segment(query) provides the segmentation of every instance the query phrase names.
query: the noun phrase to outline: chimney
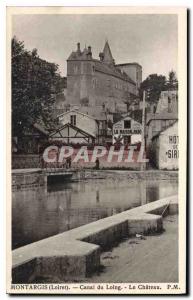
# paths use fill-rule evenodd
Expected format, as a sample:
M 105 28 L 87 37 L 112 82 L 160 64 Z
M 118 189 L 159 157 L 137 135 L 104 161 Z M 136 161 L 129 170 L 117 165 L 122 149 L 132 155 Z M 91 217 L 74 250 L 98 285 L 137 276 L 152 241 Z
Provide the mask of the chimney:
M 80 43 L 78 41 L 77 46 L 77 52 L 80 53 L 81 52 L 80 49 Z
M 92 59 L 90 58 L 92 58 L 91 46 L 88 46 L 88 54 L 87 52 L 88 58 Z

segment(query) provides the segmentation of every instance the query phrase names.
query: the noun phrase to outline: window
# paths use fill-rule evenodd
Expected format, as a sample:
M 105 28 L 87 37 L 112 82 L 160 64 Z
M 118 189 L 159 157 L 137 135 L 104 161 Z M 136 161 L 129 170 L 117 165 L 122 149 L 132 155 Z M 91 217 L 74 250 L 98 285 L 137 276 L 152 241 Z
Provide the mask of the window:
M 131 120 L 124 120 L 124 128 L 126 129 L 130 129 L 131 127 Z
M 75 126 L 76 126 L 76 115 L 71 115 L 70 118 L 70 123 Z

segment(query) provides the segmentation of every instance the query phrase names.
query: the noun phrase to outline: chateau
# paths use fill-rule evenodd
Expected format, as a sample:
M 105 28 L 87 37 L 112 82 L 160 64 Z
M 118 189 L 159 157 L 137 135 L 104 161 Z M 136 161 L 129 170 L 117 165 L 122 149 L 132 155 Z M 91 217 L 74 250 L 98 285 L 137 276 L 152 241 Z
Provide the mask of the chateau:
M 138 93 L 138 89 L 142 79 L 142 67 L 137 63 L 128 63 L 116 65 L 113 57 L 111 51 L 108 41 L 106 41 L 103 52 L 99 53 L 99 59 L 94 59 L 92 56 L 92 51 L 90 46 L 81 50 L 79 42 L 77 45 L 77 50 L 72 52 L 67 60 L 67 94 L 66 98 L 67 102 L 71 107 L 76 106 L 82 106 L 101 107 L 107 109 L 111 112 L 120 111 L 126 112 L 127 105 L 131 100 L 135 98 Z

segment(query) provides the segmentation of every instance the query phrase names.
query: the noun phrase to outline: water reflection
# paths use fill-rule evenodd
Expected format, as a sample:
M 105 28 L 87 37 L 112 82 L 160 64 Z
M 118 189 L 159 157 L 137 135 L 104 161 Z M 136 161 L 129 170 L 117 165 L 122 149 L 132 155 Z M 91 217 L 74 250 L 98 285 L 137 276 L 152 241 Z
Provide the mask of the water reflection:
M 125 178 L 113 178 L 108 180 L 98 179 L 76 183 L 66 183 L 49 187 L 48 190 L 44 188 L 36 188 L 13 192 L 12 211 L 12 241 L 13 249 L 68 230 L 100 219 L 146 203 L 154 201 L 166 196 L 172 195 L 177 193 L 177 182 L 161 181 L 134 181 L 130 182 Z

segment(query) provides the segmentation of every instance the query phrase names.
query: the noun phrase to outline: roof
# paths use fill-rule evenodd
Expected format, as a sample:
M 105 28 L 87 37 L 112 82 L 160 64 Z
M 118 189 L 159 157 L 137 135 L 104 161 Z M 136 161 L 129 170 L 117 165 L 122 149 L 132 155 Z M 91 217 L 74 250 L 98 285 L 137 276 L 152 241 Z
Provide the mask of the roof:
M 86 48 L 82 51 L 74 51 L 72 52 L 67 60 L 68 62 L 69 60 L 76 61 L 83 61 L 81 60 L 87 61 L 91 61 L 95 62 L 95 71 L 101 72 L 119 78 L 123 80 L 128 81 L 134 85 L 136 85 L 135 81 L 134 81 L 124 72 L 123 72 L 118 68 L 116 67 L 119 65 L 114 66 L 114 61 L 110 48 L 108 41 L 106 41 L 103 52 L 104 56 L 103 62 L 97 59 L 92 58 L 89 54 L 88 56 L 89 52 L 87 48 Z
M 128 117 L 138 123 L 141 124 L 140 122 L 132 117 L 130 113 L 129 113 L 123 117 L 115 123 L 112 125 L 114 125 Z
M 111 51 L 108 41 L 106 41 L 105 44 L 103 51 L 103 55 L 104 55 L 103 61 L 107 63 L 114 63 L 114 61 Z
M 153 114 L 151 113 L 147 114 L 146 124 L 150 123 L 153 120 L 178 120 L 178 115 L 174 113 L 168 113 L 165 112 L 161 113 L 157 113 Z
M 173 126 L 174 124 L 178 122 L 178 120 L 176 120 L 171 124 L 169 125 L 164 129 L 159 132 L 154 136 L 153 135 L 152 140 L 157 137 L 169 128 Z
M 94 138 L 95 138 L 95 136 L 88 132 L 84 131 L 84 130 L 79 128 L 74 125 L 73 125 L 70 123 L 65 123 L 67 124 L 63 125 L 54 131 L 49 134 L 50 138 L 51 137 L 55 134 L 59 132 L 65 128 L 67 127 L 71 127 L 71 128 L 80 132 L 84 134 L 85 135 L 90 136 Z
M 119 78 L 125 81 L 128 81 L 134 85 L 136 85 L 136 83 L 124 72 L 123 72 L 119 69 L 112 65 L 109 65 L 104 62 L 98 61 L 100 60 L 96 60 L 94 61 L 98 63 L 95 64 L 95 71 L 96 71 L 110 75 L 114 76 L 115 77 Z
M 116 64 L 116 66 L 123 66 L 132 65 L 136 65 L 142 68 L 142 67 L 139 63 L 135 62 L 130 62 L 132 63 L 126 63 Z
M 93 107 L 89 106 L 83 106 L 79 108 L 79 112 L 84 113 L 84 114 L 92 116 L 95 120 L 102 121 L 107 119 L 106 114 L 107 113 L 103 110 L 102 106 L 97 106 Z
M 83 113 L 78 110 L 74 109 L 73 109 L 71 110 L 70 110 L 59 115 L 56 117 L 58 118 L 64 115 L 68 114 L 72 112 L 74 112 L 78 114 L 80 114 L 84 116 L 88 116 L 87 117 L 92 119 L 96 121 L 96 119 L 88 114 Z

